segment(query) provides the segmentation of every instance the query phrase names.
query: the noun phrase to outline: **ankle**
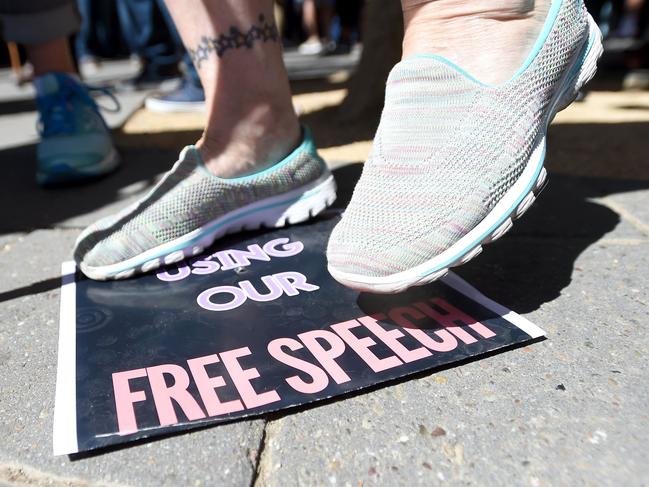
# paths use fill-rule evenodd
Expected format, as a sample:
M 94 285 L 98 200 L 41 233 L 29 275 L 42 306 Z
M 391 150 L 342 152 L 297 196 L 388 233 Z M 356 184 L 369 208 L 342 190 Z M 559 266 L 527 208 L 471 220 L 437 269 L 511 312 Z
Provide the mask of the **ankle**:
M 489 83 L 496 83 L 504 81 L 513 75 L 525 58 L 540 31 L 547 14 L 551 0 L 479 0 L 468 2 L 461 0 L 438 0 L 426 2 L 403 0 L 405 31 L 403 46 L 403 58 L 418 54 L 436 54 L 446 58 L 455 63 L 482 81 Z
M 219 177 L 230 178 L 253 174 L 269 167 L 282 160 L 300 143 L 301 137 L 300 125 L 294 112 L 280 111 L 271 105 L 259 105 L 237 117 L 230 113 L 227 114 L 228 120 L 211 120 L 204 134 L 196 145 L 208 170 Z

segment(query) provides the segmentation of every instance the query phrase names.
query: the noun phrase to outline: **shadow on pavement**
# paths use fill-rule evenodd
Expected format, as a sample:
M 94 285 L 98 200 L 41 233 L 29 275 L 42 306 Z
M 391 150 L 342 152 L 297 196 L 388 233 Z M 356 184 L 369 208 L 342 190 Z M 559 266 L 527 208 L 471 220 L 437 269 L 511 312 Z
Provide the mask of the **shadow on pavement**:
M 122 190 L 136 183 L 144 189 L 154 184 L 157 176 L 171 167 L 178 157 L 178 150 L 157 149 L 153 147 L 131 148 L 122 152 L 123 166 L 115 173 L 87 184 L 51 189 L 41 189 L 35 183 L 35 163 L 36 149 L 34 144 L 7 149 L 0 152 L 0 160 L 6 169 L 2 184 L 3 190 L 0 195 L 0 234 L 23 232 L 52 227 L 69 219 L 92 212 L 106 205 L 125 198 Z
M 3 101 L 0 105 L 0 116 L 10 115 L 15 114 L 27 112 L 32 112 L 37 110 L 36 100 L 32 99 L 18 99 L 16 100 Z

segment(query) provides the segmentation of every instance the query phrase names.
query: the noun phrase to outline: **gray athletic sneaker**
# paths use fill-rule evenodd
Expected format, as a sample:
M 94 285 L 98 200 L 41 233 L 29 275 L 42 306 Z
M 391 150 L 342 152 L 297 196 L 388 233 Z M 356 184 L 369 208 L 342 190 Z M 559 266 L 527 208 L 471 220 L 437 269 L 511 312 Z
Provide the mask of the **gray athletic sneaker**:
M 397 292 L 410 286 L 428 283 L 446 274 L 449 268 L 465 263 L 481 251 L 482 245 L 501 237 L 533 202 L 547 176 L 543 167 L 547 128 L 555 114 L 573 101 L 582 85 L 594 75 L 597 61 L 602 52 L 600 32 L 579 0 L 553 0 L 545 25 L 526 61 L 512 79 L 499 85 L 484 84 L 448 60 L 436 55 L 419 55 L 404 60 L 395 66 L 388 79 L 384 109 L 371 154 L 343 218 L 333 231 L 327 251 L 330 272 L 337 281 L 359 290 L 388 293 Z
M 226 234 L 262 226 L 277 227 L 304 221 L 321 212 L 335 200 L 335 182 L 324 162 L 318 155 L 309 131 L 305 129 L 303 143 L 282 161 L 263 171 L 249 176 L 225 179 L 212 175 L 205 167 L 196 148 L 188 146 L 181 153 L 179 159 L 173 167 L 148 195 L 118 214 L 102 219 L 85 230 L 77 240 L 74 252 L 75 259 L 84 274 L 98 280 L 127 278 L 138 272 L 146 272 L 200 253 L 216 239 Z

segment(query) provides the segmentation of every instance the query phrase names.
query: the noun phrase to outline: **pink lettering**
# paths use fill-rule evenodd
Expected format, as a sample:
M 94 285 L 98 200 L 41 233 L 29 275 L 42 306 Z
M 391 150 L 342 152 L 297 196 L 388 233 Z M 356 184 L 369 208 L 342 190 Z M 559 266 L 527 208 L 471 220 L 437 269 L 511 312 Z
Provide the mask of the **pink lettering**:
M 331 327 L 367 364 L 374 372 L 380 372 L 403 364 L 396 356 L 391 356 L 381 359 L 368 349 L 377 343 L 369 337 L 360 338 L 354 335 L 350 330 L 357 327 L 361 326 L 359 322 L 355 320 L 351 320 L 331 325 Z
M 409 316 L 418 320 L 426 318 L 425 314 L 418 310 L 410 307 L 400 307 L 390 310 L 388 315 L 390 319 L 400 326 L 408 333 L 425 346 L 433 351 L 446 352 L 455 349 L 458 343 L 455 337 L 449 333 L 446 329 L 442 330 L 437 330 L 433 333 L 442 340 L 438 341 L 431 337 L 405 316 Z
M 438 312 L 426 303 L 415 303 L 416 307 L 438 322 L 466 344 L 475 343 L 477 340 L 460 326 L 462 325 L 467 326 L 484 338 L 491 338 L 496 334 L 484 325 L 456 308 L 446 301 L 441 298 L 436 298 L 431 300 L 432 303 L 447 313 Z
M 394 329 L 389 331 L 384 329 L 376 320 L 386 320 L 385 315 L 380 314 L 373 316 L 367 316 L 359 318 L 359 321 L 373 333 L 394 352 L 402 360 L 406 363 L 412 362 L 432 355 L 430 351 L 423 347 L 420 347 L 413 350 L 406 348 L 398 339 L 405 336 L 401 331 Z
M 147 374 L 145 369 L 138 369 L 128 371 L 113 373 L 112 377 L 117 415 L 119 434 L 124 435 L 136 432 L 137 428 L 135 413 L 133 405 L 136 402 L 141 402 L 146 400 L 146 395 L 144 391 L 131 391 L 129 384 L 129 380 L 142 377 L 146 377 Z
M 297 375 L 286 378 L 286 382 L 296 391 L 307 394 L 313 394 L 321 391 L 325 389 L 329 383 L 329 379 L 327 375 L 322 369 L 315 365 L 292 356 L 283 351 L 281 347 L 285 347 L 294 352 L 305 347 L 298 341 L 290 338 L 280 338 L 272 341 L 268 344 L 268 350 L 271 356 L 282 363 L 305 373 L 310 376 L 312 382 L 306 382 Z
M 495 336 L 496 334 L 482 323 L 471 317 L 441 298 L 436 298 L 432 300 L 434 304 L 448 312 L 448 314 L 444 315 L 446 320 L 453 322 L 459 322 L 467 325 L 481 336 L 484 338 L 490 338 Z
M 253 379 L 260 377 L 260 375 L 256 368 L 243 369 L 239 363 L 238 358 L 252 354 L 248 347 L 241 348 L 224 352 L 220 354 L 221 358 L 231 377 L 244 403 L 248 409 L 261 406 L 281 400 L 275 389 L 259 394 L 255 391 L 250 382 Z
M 205 415 L 196 401 L 187 390 L 190 382 L 190 378 L 185 369 L 177 365 L 171 364 L 165 364 L 145 369 L 149 378 L 157 413 L 162 427 L 177 423 L 178 421 L 172 402 L 173 399 L 181 408 L 186 417 L 190 420 L 203 419 Z M 175 383 L 171 386 L 167 386 L 164 375 L 170 375 L 173 379 Z
M 345 345 L 342 339 L 334 333 L 326 330 L 313 330 L 298 335 L 299 338 L 320 364 L 338 385 L 339 384 L 352 380 L 339 365 L 334 360 L 345 352 Z M 318 340 L 323 340 L 328 344 L 329 348 L 325 349 Z
M 217 416 L 237 411 L 243 410 L 244 408 L 240 400 L 234 400 L 221 402 L 214 389 L 226 386 L 225 381 L 222 376 L 218 376 L 210 377 L 207 373 L 205 366 L 209 364 L 219 363 L 219 357 L 215 354 L 212 355 L 191 359 L 187 361 L 191 372 L 209 416 Z

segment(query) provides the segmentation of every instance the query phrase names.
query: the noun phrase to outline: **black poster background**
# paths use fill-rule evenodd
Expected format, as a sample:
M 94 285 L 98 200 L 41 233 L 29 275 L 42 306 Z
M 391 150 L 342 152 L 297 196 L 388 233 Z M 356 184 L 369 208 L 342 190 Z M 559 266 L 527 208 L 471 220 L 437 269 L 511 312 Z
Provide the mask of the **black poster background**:
M 261 245 L 273 239 L 284 237 L 304 243 L 304 250 L 293 257 L 272 257 L 269 262 L 253 261 L 246 267 L 204 275 L 192 275 L 177 282 L 164 282 L 152 274 L 124 281 L 94 282 L 76 274 L 76 367 L 67 373 L 62 366 L 64 342 L 63 335 L 66 302 L 62 302 L 62 332 L 58 382 L 72 382 L 67 374 L 75 374 L 76 398 L 76 415 L 62 412 L 65 396 L 75 393 L 57 389 L 57 411 L 55 417 L 55 454 L 74 453 L 68 437 L 65 442 L 68 446 L 56 446 L 63 435 L 73 435 L 76 426 L 76 451 L 84 451 L 246 416 L 255 415 L 328 398 L 427 369 L 432 369 L 504 347 L 529 341 L 533 337 L 503 317 L 507 310 L 487 308 L 440 281 L 393 296 L 360 294 L 337 283 L 327 272 L 325 253 L 327 239 L 338 218 L 337 213 L 329 212 L 315 222 L 274 231 L 246 233 L 220 240 L 210 249 L 209 253 L 232 248 L 244 250 L 253 243 Z M 459 343 L 455 349 L 376 373 L 348 346 L 337 362 L 351 378 L 349 382 L 337 384 L 330 378 L 328 386 L 320 393 L 308 395 L 293 390 L 284 379 L 296 374 L 308 381 L 308 376 L 274 359 L 267 350 L 268 342 L 281 337 L 297 339 L 299 333 L 315 329 L 331 330 L 330 325 L 435 297 L 441 297 L 495 332 L 496 336 L 486 339 L 466 328 L 478 341 L 472 344 Z M 172 426 L 160 427 L 147 377 L 130 380 L 130 389 L 145 391 L 147 401 L 134 403 L 139 432 L 129 435 L 119 436 L 112 380 L 112 373 L 164 364 L 179 364 L 189 373 L 186 360 L 247 346 L 253 354 L 238 359 L 243 368 L 256 367 L 261 377 L 250 382 L 258 393 L 274 389 L 281 398 L 279 402 L 222 416 L 188 422 L 180 408 L 175 405 L 179 423 Z M 238 308 L 228 311 L 208 311 L 197 305 L 196 298 L 203 291 L 214 286 L 233 285 L 249 279 L 261 293 L 268 292 L 259 279 L 263 276 L 286 271 L 296 271 L 306 276 L 307 282 L 319 286 L 319 290 L 292 296 L 283 295 L 272 302 L 247 301 Z M 222 363 L 206 366 L 210 376 L 223 375 L 227 385 L 217 390 L 222 402 L 240 398 Z M 380 358 L 395 354 L 365 327 L 354 328 L 355 336 L 372 336 L 377 345 L 370 349 Z M 290 354 L 314 364 L 319 364 L 305 347 Z M 411 350 L 422 345 L 406 333 L 400 341 Z M 434 322 L 421 320 L 428 334 L 441 328 Z M 195 385 L 191 383 L 188 390 L 205 410 Z M 543 333 L 528 322 L 530 332 L 536 336 Z M 393 329 L 398 325 L 382 320 L 384 329 Z M 62 426 L 74 416 L 77 421 L 69 429 Z M 68 398 L 68 404 L 74 404 L 74 399 Z

